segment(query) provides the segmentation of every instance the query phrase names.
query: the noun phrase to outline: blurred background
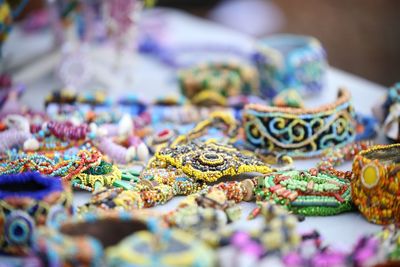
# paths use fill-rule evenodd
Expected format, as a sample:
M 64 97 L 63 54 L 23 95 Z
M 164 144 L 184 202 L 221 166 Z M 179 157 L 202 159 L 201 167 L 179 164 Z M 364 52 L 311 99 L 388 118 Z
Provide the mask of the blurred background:
M 225 0 L 159 0 L 156 5 L 182 9 L 198 16 L 217 22 L 226 26 L 256 37 L 263 37 L 269 34 L 283 32 L 297 33 L 314 36 L 320 40 L 327 50 L 330 64 L 338 68 L 355 74 L 386 86 L 391 85 L 399 80 L 400 66 L 400 1 L 392 0 L 350 0 L 346 1 L 326 0 Z M 33 10 L 40 8 L 43 1 L 30 1 L 27 7 L 19 19 L 21 19 Z

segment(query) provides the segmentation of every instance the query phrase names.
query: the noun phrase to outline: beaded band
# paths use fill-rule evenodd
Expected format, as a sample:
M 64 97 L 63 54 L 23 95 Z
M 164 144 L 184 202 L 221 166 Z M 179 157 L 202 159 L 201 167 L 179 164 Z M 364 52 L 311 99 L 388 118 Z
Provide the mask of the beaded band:
M 138 214 L 119 212 L 103 212 L 99 213 L 87 213 L 77 218 L 74 218 L 61 225 L 59 231 L 43 228 L 39 230 L 35 240 L 35 252 L 47 266 L 105 266 L 105 249 L 118 244 L 124 238 L 137 231 L 147 230 L 147 225 Z
M 267 199 L 271 199 L 279 204 L 286 205 L 289 210 L 297 214 L 308 216 L 321 216 L 334 215 L 352 209 L 351 200 L 351 195 L 350 182 L 351 172 L 342 172 L 338 171 L 310 169 L 309 171 L 291 171 L 279 172 L 259 178 L 258 185 L 255 190 L 258 199 L 262 200 Z
M 400 172 L 399 158 L 400 152 L 400 144 L 392 145 L 378 145 L 361 152 L 354 158 L 353 167 L 354 177 L 351 184 L 352 188 L 352 195 L 354 203 L 367 220 L 379 224 L 400 224 L 400 182 L 399 184 Z
M 114 267 L 123 266 L 163 266 L 167 267 L 178 266 L 197 266 L 202 267 L 215 266 L 216 262 L 216 255 L 212 249 L 194 236 L 181 230 L 175 229 L 168 229 L 156 234 L 146 231 L 142 231 L 135 234 L 126 239 L 117 246 L 110 248 L 107 252 L 108 266 Z
M 0 248 L 1 252 L 19 255 L 27 254 L 32 244 L 32 239 L 37 226 L 45 225 L 49 227 L 56 227 L 69 216 L 72 215 L 72 196 L 70 188 L 65 186 L 60 179 L 48 178 L 36 173 L 26 173 L 15 175 L 2 175 L 0 178 L 0 229 L 1 233 L 0 244 Z
M 312 37 L 296 35 L 276 35 L 259 41 L 256 46 L 256 52 L 253 57 L 253 61 L 257 66 L 260 76 L 262 94 L 267 97 L 271 97 L 283 90 L 290 88 L 296 89 L 303 93 L 308 94 L 318 92 L 322 89 L 323 83 L 323 79 L 327 66 L 326 53 L 318 40 Z
M 181 71 L 179 74 L 179 79 L 182 92 L 193 104 L 227 105 L 227 98 L 233 96 L 253 94 L 258 95 L 258 75 L 255 69 L 249 66 L 232 62 L 230 63 L 212 63 L 200 65 L 196 67 Z
M 251 104 L 246 106 L 243 114 L 244 126 L 247 141 L 253 145 L 260 148 L 264 148 L 270 151 L 286 153 L 291 156 L 298 157 L 311 157 L 319 155 L 326 149 L 333 146 L 339 147 L 353 141 L 355 137 L 355 115 L 353 106 L 350 101 L 350 93 L 346 90 L 342 88 L 339 92 L 339 96 L 336 102 L 317 108 L 300 109 L 292 108 L 284 108 L 256 105 Z

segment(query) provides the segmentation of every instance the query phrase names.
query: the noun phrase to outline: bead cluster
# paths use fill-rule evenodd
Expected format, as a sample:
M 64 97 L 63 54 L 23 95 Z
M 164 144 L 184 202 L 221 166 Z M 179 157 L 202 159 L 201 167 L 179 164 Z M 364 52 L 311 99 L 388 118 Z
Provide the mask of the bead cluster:
M 333 172 L 328 169 L 311 169 L 308 171 L 290 171 L 280 172 L 258 178 L 258 186 L 255 190 L 257 198 L 261 200 L 267 199 L 271 199 L 279 204 L 286 205 L 288 209 L 295 213 L 307 216 L 324 216 L 337 214 L 352 209 L 350 181 L 351 177 L 351 172 L 343 172 L 337 171 Z
M 355 156 L 353 163 L 353 170 L 354 176 L 351 184 L 353 201 L 363 215 L 371 222 L 379 224 L 396 224 L 400 223 L 400 185 L 399 181 L 400 175 L 400 167 L 398 163 L 400 148 L 398 143 L 393 145 L 377 145 L 361 152 Z
M 227 97 L 250 94 L 258 95 L 258 73 L 250 66 L 249 66 L 232 62 L 230 63 L 212 63 L 200 65 L 180 72 L 179 77 L 182 93 L 191 100 L 192 103 L 198 105 L 227 105 Z

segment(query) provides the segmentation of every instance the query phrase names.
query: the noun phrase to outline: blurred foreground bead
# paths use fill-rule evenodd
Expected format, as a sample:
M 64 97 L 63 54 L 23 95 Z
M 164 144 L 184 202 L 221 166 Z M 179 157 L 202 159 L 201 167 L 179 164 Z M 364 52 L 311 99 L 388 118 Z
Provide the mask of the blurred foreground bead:
M 0 230 L 2 238 L 0 241 L 0 252 L 17 255 L 25 255 L 29 253 L 32 245 L 32 240 L 38 226 L 46 226 L 52 228 L 57 228 L 59 224 L 72 215 L 72 194 L 70 189 L 58 178 L 41 176 L 40 174 L 27 172 L 22 174 L 0 176 Z

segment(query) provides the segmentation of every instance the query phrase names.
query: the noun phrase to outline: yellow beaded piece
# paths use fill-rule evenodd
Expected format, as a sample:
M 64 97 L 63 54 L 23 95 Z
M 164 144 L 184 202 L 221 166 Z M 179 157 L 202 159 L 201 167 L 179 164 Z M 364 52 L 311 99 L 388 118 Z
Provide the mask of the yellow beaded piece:
M 400 186 L 399 182 L 400 174 L 400 144 L 392 145 L 379 145 L 363 151 L 356 155 L 353 164 L 353 179 L 351 185 L 353 202 L 368 221 L 379 224 L 387 225 L 388 224 L 398 224 L 400 221 Z
M 112 171 L 106 174 L 98 175 L 97 175 L 82 173 L 79 174 L 73 179 L 74 183 L 82 185 L 91 187 L 95 190 L 105 187 L 110 186 L 112 186 L 115 181 L 121 179 L 121 172 L 117 166 L 113 164 L 112 169 Z
M 158 152 L 155 156 L 158 161 L 164 162 L 177 168 L 182 170 L 187 175 L 198 180 L 202 180 L 208 182 L 213 182 L 224 176 L 232 176 L 248 172 L 257 172 L 265 174 L 272 172 L 272 169 L 267 165 L 254 156 L 250 155 L 245 155 L 231 145 L 220 145 L 213 142 L 199 143 L 191 142 L 185 145 L 180 145 L 173 148 L 165 148 Z

